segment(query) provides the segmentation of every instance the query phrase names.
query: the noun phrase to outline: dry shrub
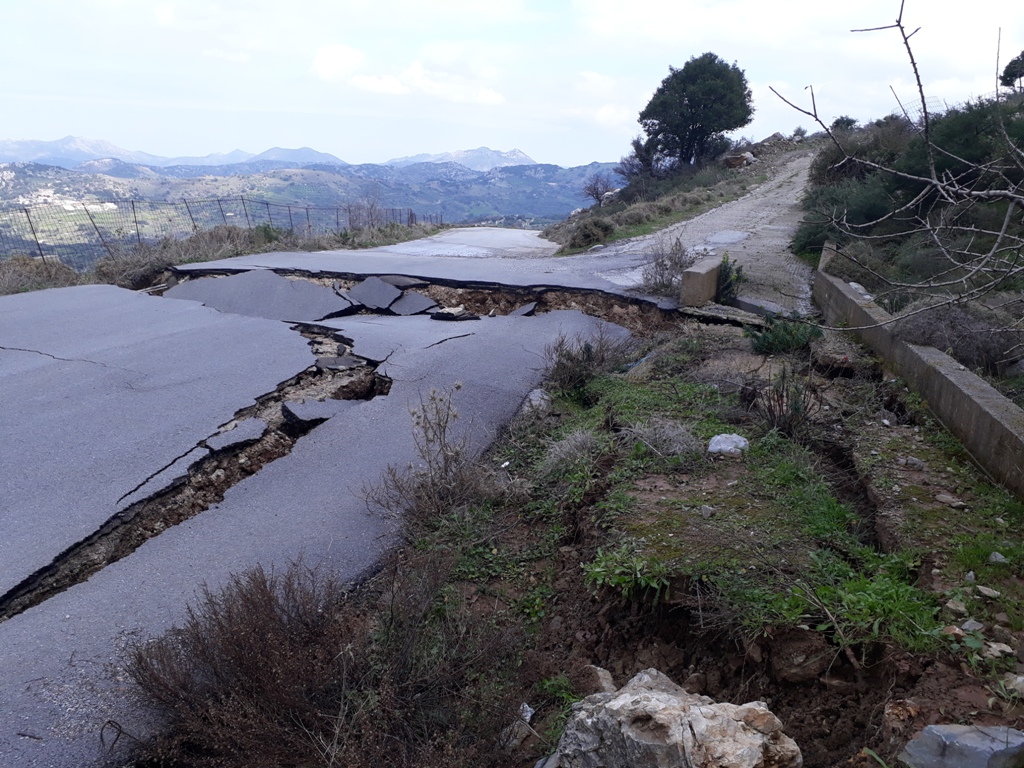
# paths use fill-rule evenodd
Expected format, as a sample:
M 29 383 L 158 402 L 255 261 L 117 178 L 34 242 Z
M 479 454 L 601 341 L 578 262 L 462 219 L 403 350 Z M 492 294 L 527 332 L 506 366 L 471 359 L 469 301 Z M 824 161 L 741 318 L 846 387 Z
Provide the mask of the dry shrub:
M 606 242 L 614 231 L 615 226 L 611 221 L 601 218 L 585 219 L 577 225 L 569 238 L 568 244 L 569 248 L 586 248 L 598 244 Z
M 9 258 L 0 260 L 0 295 L 4 295 L 44 289 L 77 285 L 83 282 L 82 276 L 70 267 L 55 259 L 45 259 L 28 257 L 23 255 L 16 255 Z
M 605 326 L 598 326 L 596 331 L 586 336 L 578 334 L 571 338 L 561 334 L 545 348 L 546 386 L 550 391 L 572 400 L 585 404 L 589 402 L 588 386 L 598 374 L 611 372 L 626 365 L 635 350 L 635 344 L 632 337 L 614 337 Z
M 496 748 L 502 728 L 513 722 L 522 693 L 511 683 L 517 639 L 445 595 L 446 563 L 423 558 L 386 573 L 385 584 L 373 584 L 373 601 L 356 606 L 337 580 L 295 564 L 279 576 L 257 569 L 236 577 L 220 592 L 205 591 L 183 626 L 134 649 L 128 670 L 167 722 L 165 730 L 141 746 L 141 757 L 156 766 L 216 766 L 220 768 L 276 768 L 308 766 L 500 765 L 507 761 Z M 361 610 L 377 610 L 366 618 Z
M 580 428 L 569 433 L 561 439 L 553 442 L 549 445 L 537 469 L 537 474 L 545 479 L 577 472 L 590 475 L 605 447 L 604 442 L 591 430 Z
M 677 297 L 682 287 L 683 273 L 699 259 L 700 253 L 689 251 L 677 237 L 674 241 L 668 241 L 664 238 L 659 238 L 650 260 L 642 267 L 641 288 L 649 294 Z
M 755 391 L 753 405 L 769 429 L 773 429 L 790 438 L 802 438 L 807 436 L 813 415 L 821 409 L 821 397 L 807 380 L 794 373 L 788 365 L 783 365 L 769 380 L 767 384 Z
M 911 343 L 932 346 L 947 353 L 967 368 L 984 370 L 989 373 L 996 373 L 1009 362 L 1020 356 L 1021 332 L 1013 318 L 1006 313 L 974 303 L 944 305 L 927 308 L 936 301 L 926 298 L 907 307 L 908 315 L 898 320 L 892 329 L 898 338 Z
M 660 457 L 669 458 L 692 459 L 703 454 L 703 443 L 691 433 L 685 425 L 677 421 L 660 417 L 653 417 L 647 420 L 633 425 L 623 430 L 624 437 L 631 441 L 640 443 L 648 450 Z
M 426 532 L 433 530 L 441 519 L 450 512 L 499 495 L 503 491 L 493 472 L 474 458 L 467 438 L 454 435 L 458 414 L 452 402 L 453 393 L 433 390 L 420 402 L 420 406 L 411 410 L 414 428 L 413 432 L 418 462 L 401 469 L 390 465 L 377 484 L 363 489 L 369 507 L 402 518 L 407 539 L 414 541 Z

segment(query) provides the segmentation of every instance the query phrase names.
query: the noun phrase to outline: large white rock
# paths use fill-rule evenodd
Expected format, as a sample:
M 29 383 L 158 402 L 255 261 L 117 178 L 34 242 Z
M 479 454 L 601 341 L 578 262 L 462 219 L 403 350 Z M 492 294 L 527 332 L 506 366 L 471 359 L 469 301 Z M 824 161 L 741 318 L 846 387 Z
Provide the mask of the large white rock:
M 782 768 L 800 768 L 803 764 L 801 752 L 795 742 L 783 733 L 783 723 L 760 702 L 738 705 L 715 702 L 710 698 L 689 693 L 656 670 L 650 669 L 635 676 L 626 686 L 614 693 L 601 693 L 590 696 L 573 706 L 573 712 L 559 743 L 557 755 L 559 768 Z

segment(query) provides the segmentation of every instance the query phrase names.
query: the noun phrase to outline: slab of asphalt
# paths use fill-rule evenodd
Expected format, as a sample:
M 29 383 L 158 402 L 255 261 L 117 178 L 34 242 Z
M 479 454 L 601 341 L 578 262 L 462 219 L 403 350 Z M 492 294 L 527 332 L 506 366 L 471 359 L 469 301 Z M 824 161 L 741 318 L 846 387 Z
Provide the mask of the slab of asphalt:
M 239 411 L 314 363 L 307 341 L 278 322 L 221 313 L 193 302 L 169 301 L 108 286 L 85 286 L 0 297 L 0 389 L 4 393 L 0 419 L 0 478 L 4 478 L 0 506 L 0 596 L 55 559 L 65 549 L 92 534 L 130 502 L 132 491 L 194 449 Z
M 174 269 L 181 274 L 192 275 L 270 269 L 282 273 L 318 274 L 351 277 L 391 274 L 405 275 L 438 283 L 474 287 L 500 287 L 574 289 L 595 290 L 618 296 L 646 299 L 666 308 L 675 308 L 675 301 L 643 294 L 636 288 L 641 268 L 649 259 L 649 254 L 641 251 L 614 253 L 598 250 L 575 256 L 551 258 L 558 246 L 540 238 L 537 232 L 494 228 L 463 228 L 449 231 L 421 240 L 369 249 L 313 252 L 274 252 L 178 266 Z M 468 239 L 472 241 L 472 248 L 462 243 Z
M 560 333 L 575 335 L 602 325 L 620 334 L 625 332 L 577 312 L 553 312 L 541 316 L 493 318 L 457 323 L 441 323 L 417 317 L 368 317 L 333 319 L 328 326 L 353 339 L 356 348 L 386 360 L 380 370 L 395 379 L 389 395 L 347 407 L 298 441 L 290 453 L 229 489 L 220 504 L 146 542 L 138 550 L 62 593 L 0 624 L 0 694 L 5 716 L 0 721 L 0 768 L 75 767 L 123 762 L 131 737 L 124 736 L 109 750 L 120 728 L 127 734 L 145 734 L 153 719 L 133 696 L 121 665 L 123 648 L 182 619 L 186 601 L 204 584 L 216 589 L 234 574 L 258 563 L 276 569 L 299 557 L 309 565 L 327 564 L 344 577 L 353 577 L 370 567 L 392 538 L 397 521 L 367 511 L 361 491 L 391 464 L 402 466 L 416 459 L 408 410 L 434 389 L 448 389 L 461 382 L 455 401 L 460 414 L 459 426 L 480 448 L 542 379 L 543 349 Z M 235 368 L 224 373 L 232 389 L 243 387 L 235 378 L 267 378 L 267 336 L 291 335 L 307 357 L 306 341 L 282 324 L 224 314 L 228 327 L 245 329 L 236 340 L 241 352 L 229 354 Z M 79 394 L 65 408 L 63 422 L 72 433 L 78 425 L 105 419 L 118 401 L 104 398 L 102 383 L 81 391 L 66 376 L 35 380 L 46 408 L 59 401 L 64 390 Z M 218 314 L 197 304 L 130 295 L 125 299 L 109 294 L 108 323 L 137 302 L 158 302 L 192 329 L 184 332 L 197 346 L 193 359 L 225 351 L 202 340 L 207 326 L 194 320 L 195 314 Z M 133 323 L 122 321 L 116 332 L 84 332 L 90 354 L 120 346 Z M 110 439 L 123 447 L 149 438 L 148 433 L 125 421 Z M 144 376 L 144 352 L 136 347 L 102 364 L 134 364 L 133 370 Z M 68 359 L 86 359 L 71 332 L 55 350 Z M 12 369 L 39 367 L 38 353 L 17 353 Z M 93 455 L 96 466 L 112 463 L 110 454 L 100 447 Z M 191 371 L 200 362 L 175 354 L 173 362 Z M 150 332 L 156 357 L 164 348 L 164 336 Z M 174 399 L 177 385 L 155 391 L 160 398 Z M 36 410 L 28 392 L 19 407 Z M 18 428 L 31 432 L 35 423 L 27 417 Z M 48 480 L 34 474 L 28 486 Z M 242 402 L 247 397 L 242 390 L 231 393 Z M 170 404 L 157 412 L 171 418 Z M 210 390 L 228 388 L 208 380 Z M 142 318 L 126 313 L 140 327 Z

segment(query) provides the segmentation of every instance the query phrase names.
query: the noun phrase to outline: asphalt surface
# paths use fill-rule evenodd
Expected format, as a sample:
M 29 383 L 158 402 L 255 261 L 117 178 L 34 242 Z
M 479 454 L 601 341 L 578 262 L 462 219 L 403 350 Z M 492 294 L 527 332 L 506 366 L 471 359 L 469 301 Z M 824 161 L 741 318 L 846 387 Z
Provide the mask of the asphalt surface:
M 367 511 L 362 492 L 390 465 L 404 466 L 416 459 L 408 411 L 432 390 L 462 385 L 455 397 L 459 427 L 482 449 L 542 379 L 544 347 L 559 334 L 587 333 L 602 322 L 577 312 L 554 312 L 534 317 L 501 317 L 443 323 L 423 317 L 349 316 L 319 323 L 354 341 L 354 353 L 382 362 L 378 371 L 394 379 L 390 394 L 336 408 L 295 405 L 330 418 L 298 440 L 291 452 L 229 489 L 221 503 L 147 541 L 130 555 L 37 606 L 0 624 L 0 768 L 92 766 L 123 762 L 132 738 L 115 739 L 114 721 L 128 734 L 143 736 L 152 725 L 151 715 L 139 704 L 122 668 L 124 649 L 181 621 L 187 603 L 204 584 L 215 589 L 235 574 L 257 564 L 277 569 L 299 558 L 308 565 L 327 565 L 346 579 L 367 571 L 393 539 L 397 521 Z M 99 527 L 133 497 L 121 498 L 141 484 L 135 495 L 155 492 L 206 450 L 196 445 L 217 433 L 240 410 L 314 362 L 306 340 L 286 323 L 214 310 L 192 301 L 142 296 L 115 288 L 91 286 L 0 298 L 0 375 L 6 404 L 1 415 L 4 549 L 0 569 L 6 584 L 17 582 Z M 261 423 L 252 419 L 236 428 L 244 438 L 260 433 Z

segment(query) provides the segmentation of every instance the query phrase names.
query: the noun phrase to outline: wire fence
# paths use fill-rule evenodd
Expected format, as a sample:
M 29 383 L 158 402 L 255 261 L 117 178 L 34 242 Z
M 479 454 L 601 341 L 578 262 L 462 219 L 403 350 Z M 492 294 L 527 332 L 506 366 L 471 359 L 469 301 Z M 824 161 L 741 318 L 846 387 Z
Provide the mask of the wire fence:
M 444 224 L 440 215 L 418 216 L 409 208 L 383 208 L 371 203 L 350 204 L 331 208 L 293 206 L 239 197 L 169 202 L 127 200 L 104 202 L 66 202 L 0 209 L 0 260 L 18 254 L 49 260 L 58 260 L 78 270 L 87 269 L 98 259 L 138 245 L 188 237 L 198 232 L 225 225 L 249 229 L 269 227 L 307 237 L 394 225 L 411 226 L 419 223 Z

